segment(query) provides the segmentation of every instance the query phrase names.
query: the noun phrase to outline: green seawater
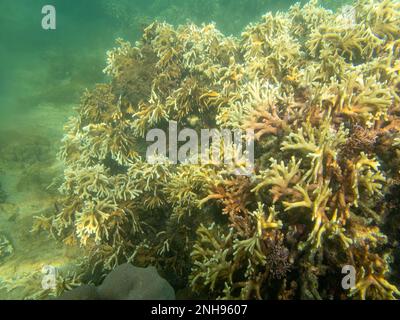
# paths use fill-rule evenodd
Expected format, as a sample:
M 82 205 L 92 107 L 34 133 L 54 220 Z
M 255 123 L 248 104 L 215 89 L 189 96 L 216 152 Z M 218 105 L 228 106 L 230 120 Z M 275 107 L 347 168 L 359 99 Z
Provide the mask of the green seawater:
M 26 282 L 35 287 L 40 279 L 41 266 L 46 265 L 66 266 L 80 255 L 80 249 L 68 249 L 44 233 L 30 233 L 35 216 L 52 214 L 57 208 L 57 181 L 62 178 L 63 169 L 56 157 L 63 134 L 63 126 L 79 101 L 83 91 L 87 88 L 93 88 L 95 84 L 107 80 L 102 71 L 106 65 L 106 51 L 115 46 L 115 39 L 121 37 L 134 43 L 140 36 L 144 27 L 156 20 L 178 25 L 190 21 L 197 24 L 215 22 L 218 29 L 225 34 L 239 35 L 245 26 L 260 19 L 267 12 L 285 11 L 297 1 L 255 0 L 53 0 L 0 0 L 0 241 L 4 240 L 10 250 L 0 255 L 0 299 L 16 299 L 31 298 L 32 292 Z M 42 7 L 49 4 L 56 8 L 57 30 L 42 30 Z M 321 2 L 326 7 L 333 9 L 351 1 L 326 1 Z M 32 278 L 27 282 L 25 278 L 27 274 Z

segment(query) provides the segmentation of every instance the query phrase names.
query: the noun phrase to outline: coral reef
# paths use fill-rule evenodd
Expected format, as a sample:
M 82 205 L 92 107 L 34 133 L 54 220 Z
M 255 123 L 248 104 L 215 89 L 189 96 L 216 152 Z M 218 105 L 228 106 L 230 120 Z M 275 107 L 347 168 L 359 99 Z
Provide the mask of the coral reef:
M 361 0 L 336 12 L 324 9 L 314 0 L 303 6 L 296 4 L 287 13 L 265 14 L 258 23 L 249 24 L 240 37 L 224 36 L 213 24 L 197 26 L 191 23 L 175 27 L 166 23 L 155 22 L 145 28 L 142 38 L 134 45 L 119 39 L 117 47 L 108 52 L 105 72 L 111 80 L 85 93 L 75 115 L 66 125 L 60 155 L 65 164 L 64 180 L 60 188 L 63 197 L 61 209 L 47 225 L 53 234 L 67 244 L 78 244 L 87 249 L 87 263 L 93 271 L 106 272 L 127 261 L 140 266 L 157 266 L 176 289 L 190 286 L 194 297 L 229 299 L 272 299 L 276 298 L 329 299 L 390 299 L 399 297 L 398 270 L 392 268 L 393 244 L 399 233 L 385 232 L 394 212 L 390 202 L 384 200 L 400 182 L 400 122 L 399 33 L 400 6 L 396 1 Z M 177 121 L 180 127 L 254 130 L 256 139 L 255 166 L 252 176 L 235 176 L 225 164 L 211 163 L 197 165 L 186 163 L 175 165 L 168 161 L 151 164 L 145 161 L 146 133 L 154 127 L 167 131 L 169 121 Z M 355 287 L 347 291 L 341 285 L 341 270 L 346 264 L 356 268 Z
M 14 249 L 11 243 L 7 237 L 5 235 L 1 234 L 0 235 L 0 264 L 2 260 L 13 253 L 14 251 Z

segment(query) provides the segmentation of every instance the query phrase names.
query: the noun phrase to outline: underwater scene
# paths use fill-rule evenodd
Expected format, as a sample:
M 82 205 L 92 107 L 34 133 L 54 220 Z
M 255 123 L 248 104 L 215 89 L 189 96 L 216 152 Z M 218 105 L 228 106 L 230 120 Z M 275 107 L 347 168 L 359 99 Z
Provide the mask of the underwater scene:
M 400 0 L 281 0 L 0 0 L 0 300 L 145 300 L 386 300 L 400 297 Z

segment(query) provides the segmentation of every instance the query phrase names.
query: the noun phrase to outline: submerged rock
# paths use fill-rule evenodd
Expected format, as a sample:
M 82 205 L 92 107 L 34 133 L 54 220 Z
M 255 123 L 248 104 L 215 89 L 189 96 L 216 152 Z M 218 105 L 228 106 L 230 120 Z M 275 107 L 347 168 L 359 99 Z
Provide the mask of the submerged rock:
M 152 267 L 142 268 L 136 267 L 128 263 L 119 266 L 108 275 L 100 286 L 96 287 L 92 285 L 85 285 L 66 292 L 58 298 L 64 300 L 151 300 L 175 300 L 175 291 L 170 284 L 158 274 L 156 268 Z

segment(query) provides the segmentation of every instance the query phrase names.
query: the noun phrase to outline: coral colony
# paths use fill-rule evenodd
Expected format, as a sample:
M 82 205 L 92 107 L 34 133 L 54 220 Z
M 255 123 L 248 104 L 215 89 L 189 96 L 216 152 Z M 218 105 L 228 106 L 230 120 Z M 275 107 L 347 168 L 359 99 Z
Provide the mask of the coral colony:
M 188 24 L 176 28 L 168 24 L 156 22 L 146 28 L 141 39 L 134 45 L 119 39 L 117 47 L 108 52 L 106 72 L 111 80 L 84 93 L 76 114 L 66 125 L 60 155 L 65 164 L 64 180 L 60 188 L 63 198 L 59 211 L 54 218 L 37 217 L 35 229 L 45 228 L 67 245 L 78 244 L 87 250 L 86 265 L 93 271 L 107 273 L 123 262 L 131 262 L 138 266 L 157 266 L 176 290 L 191 287 L 190 297 L 230 299 L 392 299 L 400 297 L 398 273 L 395 262 L 399 236 L 398 204 L 400 176 L 400 4 L 394 1 L 360 0 L 351 7 L 347 6 L 335 13 L 322 8 L 314 0 L 302 7 L 299 3 L 285 13 L 267 14 L 257 23 L 248 25 L 239 38 L 223 36 L 213 24 L 199 26 Z M 181 128 L 191 128 L 199 134 L 201 129 L 253 130 L 255 139 L 254 164 L 252 175 L 237 175 L 223 162 L 192 163 L 188 161 L 175 164 L 168 160 L 149 163 L 146 159 L 146 136 L 152 128 L 167 132 L 171 120 Z M 355 285 L 348 290 L 341 288 L 342 268 L 347 265 L 355 268 Z

